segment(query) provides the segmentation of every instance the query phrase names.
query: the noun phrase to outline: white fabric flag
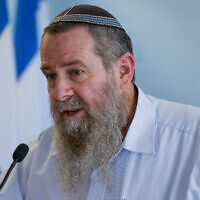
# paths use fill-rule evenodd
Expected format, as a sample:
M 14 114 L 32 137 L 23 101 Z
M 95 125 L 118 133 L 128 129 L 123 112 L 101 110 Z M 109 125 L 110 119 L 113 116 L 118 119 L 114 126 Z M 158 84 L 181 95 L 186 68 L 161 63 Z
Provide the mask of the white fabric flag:
M 36 0 L 18 0 L 13 28 L 13 32 L 6 27 L 9 26 L 9 20 L 6 20 L 6 24 L 0 33 L 1 40 L 0 41 L 0 55 L 5 60 L 3 65 L 4 73 L 4 83 L 0 84 L 4 91 L 1 100 L 1 118 L 0 120 L 3 125 L 1 127 L 0 138 L 1 136 L 0 145 L 0 166 L 4 169 L 8 167 L 12 159 L 12 152 L 17 144 L 22 143 L 28 143 L 39 135 L 40 132 L 51 124 L 52 120 L 50 116 L 49 106 L 46 82 L 40 70 L 39 44 L 42 30 L 47 23 L 47 10 L 46 1 Z M 4 6 L 6 0 L 0 0 L 0 2 L 4 2 Z M 5 52 L 3 57 L 1 52 Z M 4 7 L 0 7 L 1 10 Z
M 18 127 L 16 119 L 16 96 L 15 73 L 15 68 L 14 53 L 12 36 L 10 23 L 9 22 L 7 5 L 5 0 L 0 0 L 0 60 L 1 70 L 0 89 L 1 93 L 0 104 L 0 113 L 1 111 L 0 120 L 0 129 L 1 127 L 0 136 L 0 168 L 3 169 L 8 166 L 11 161 L 11 155 L 13 149 L 19 141 L 19 136 Z

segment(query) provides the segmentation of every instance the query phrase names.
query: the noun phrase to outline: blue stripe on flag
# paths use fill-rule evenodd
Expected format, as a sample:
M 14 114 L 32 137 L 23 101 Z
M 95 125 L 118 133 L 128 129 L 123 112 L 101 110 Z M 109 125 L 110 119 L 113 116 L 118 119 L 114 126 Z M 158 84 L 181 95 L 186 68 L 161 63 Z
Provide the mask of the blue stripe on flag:
M 37 8 L 38 0 L 18 0 L 17 14 L 15 27 L 14 40 L 14 45 L 16 57 L 17 73 L 17 79 L 19 79 L 25 69 L 35 54 L 37 50 L 38 47 L 37 42 L 37 37 L 36 16 L 36 12 Z
M 8 22 L 8 16 L 6 4 L 6 0 L 0 0 L 0 35 L 1 33 Z

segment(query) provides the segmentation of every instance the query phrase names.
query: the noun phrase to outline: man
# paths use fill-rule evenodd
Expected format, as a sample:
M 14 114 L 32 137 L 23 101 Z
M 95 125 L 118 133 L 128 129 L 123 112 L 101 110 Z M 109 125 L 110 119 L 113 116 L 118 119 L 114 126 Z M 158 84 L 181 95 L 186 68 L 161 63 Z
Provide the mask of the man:
M 200 198 L 200 109 L 193 107 L 165 101 L 146 95 L 134 84 L 134 70 L 135 62 L 132 51 L 131 41 L 123 28 L 111 14 L 101 8 L 88 5 L 79 5 L 66 10 L 53 20 L 44 31 L 41 46 L 41 58 L 42 64 L 41 69 L 47 79 L 53 117 L 56 125 L 41 133 L 39 138 L 30 145 L 30 151 L 24 161 L 16 167 L 0 194 L 0 199 L 31 200 L 45 199 L 108 200 L 148 200 L 196 200 Z

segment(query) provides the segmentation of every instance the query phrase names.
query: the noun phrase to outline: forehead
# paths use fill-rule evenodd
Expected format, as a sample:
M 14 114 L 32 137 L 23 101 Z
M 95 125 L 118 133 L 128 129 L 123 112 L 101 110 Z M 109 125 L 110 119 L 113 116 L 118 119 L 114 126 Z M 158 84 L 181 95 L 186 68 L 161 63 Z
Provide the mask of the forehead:
M 90 34 L 87 28 L 88 27 L 75 27 L 65 32 L 57 33 L 56 34 L 46 33 L 43 37 L 41 44 L 41 56 L 42 58 L 46 56 L 54 57 L 61 56 L 67 53 L 69 54 L 74 53 L 95 52 L 93 51 L 94 45 L 94 40 Z

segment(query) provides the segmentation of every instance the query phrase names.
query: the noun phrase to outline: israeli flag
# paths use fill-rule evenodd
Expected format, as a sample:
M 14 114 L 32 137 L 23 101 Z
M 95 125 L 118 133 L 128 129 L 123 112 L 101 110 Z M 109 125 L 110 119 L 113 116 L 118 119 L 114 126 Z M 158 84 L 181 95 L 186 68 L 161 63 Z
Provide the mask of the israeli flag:
M 15 8 L 8 7 L 8 2 L 5 0 L 0 0 L 0 64 L 3 71 L 0 81 L 1 81 L 0 86 L 1 95 L 0 108 L 1 113 L 0 118 L 0 165 L 4 170 L 8 167 L 12 159 L 12 152 L 20 142 L 28 143 L 39 135 L 40 132 L 49 126 L 52 122 L 50 115 L 47 88 L 46 82 L 40 70 L 40 59 L 39 50 L 41 34 L 48 21 L 47 10 L 47 2 L 44 0 L 18 0 Z M 9 14 L 9 10 L 15 10 L 13 17 Z

